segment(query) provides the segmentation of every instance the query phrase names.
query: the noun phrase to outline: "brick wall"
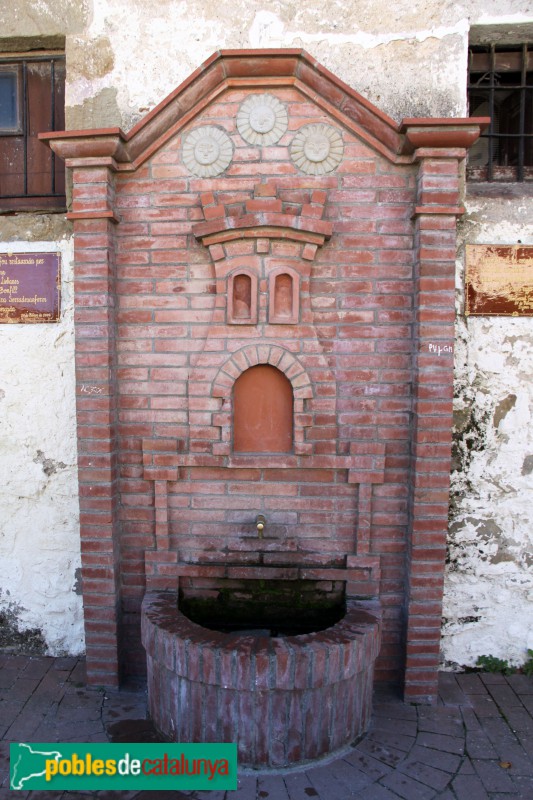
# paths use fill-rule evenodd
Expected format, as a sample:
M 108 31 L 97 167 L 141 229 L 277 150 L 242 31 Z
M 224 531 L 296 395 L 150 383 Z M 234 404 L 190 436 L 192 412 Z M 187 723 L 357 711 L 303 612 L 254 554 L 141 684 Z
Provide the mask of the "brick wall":
M 145 660 L 138 638 L 138 613 L 144 590 L 144 549 L 154 547 L 154 485 L 144 477 L 142 443 L 145 437 L 179 439 L 179 479 L 168 484 L 169 547 L 184 561 L 199 562 L 226 558 L 258 563 L 261 552 L 266 562 L 290 563 L 294 553 L 335 565 L 357 551 L 358 485 L 348 482 L 348 469 L 337 467 L 342 456 L 348 466 L 352 447 L 378 442 L 387 447 L 386 483 L 374 489 L 372 536 L 365 549 L 381 556 L 385 638 L 377 672 L 383 678 L 397 677 L 402 661 L 400 629 L 407 512 L 410 428 L 410 397 L 413 306 L 413 221 L 415 168 L 396 167 L 344 130 L 344 159 L 333 175 L 301 176 L 290 160 L 289 143 L 302 124 L 333 121 L 293 88 L 274 93 L 287 106 L 290 126 L 278 145 L 258 148 L 245 143 L 236 130 L 235 117 L 246 92 L 229 91 L 191 125 L 218 124 L 230 134 L 235 149 L 232 163 L 223 178 L 192 177 L 180 158 L 183 136 L 176 136 L 134 175 L 117 179 L 117 307 L 122 586 L 127 641 L 137 645 L 126 661 L 130 668 L 140 669 Z M 296 404 L 300 395 L 303 455 L 248 457 L 249 467 L 219 464 L 220 454 L 231 454 L 231 443 L 224 440 L 225 425 L 215 418 L 226 410 L 228 431 L 232 420 L 223 402 L 230 399 L 232 382 L 242 369 L 257 362 L 279 364 L 287 352 L 288 367 L 310 392 L 294 390 Z M 309 243 L 265 236 L 260 224 L 247 228 L 246 237 L 206 247 L 193 236 L 194 225 L 205 219 L 256 212 L 259 196 L 282 214 L 300 217 L 314 207 L 331 228 L 331 239 L 316 249 L 313 262 L 302 255 Z M 266 313 L 269 268 L 291 265 L 302 275 L 300 287 L 301 313 L 298 325 L 268 325 Z M 245 327 L 225 324 L 226 274 L 239 267 L 254 267 L 259 275 L 259 324 Z M 258 540 L 254 522 L 258 512 L 267 516 L 266 539 Z M 221 369 L 228 388 L 227 398 L 218 397 Z

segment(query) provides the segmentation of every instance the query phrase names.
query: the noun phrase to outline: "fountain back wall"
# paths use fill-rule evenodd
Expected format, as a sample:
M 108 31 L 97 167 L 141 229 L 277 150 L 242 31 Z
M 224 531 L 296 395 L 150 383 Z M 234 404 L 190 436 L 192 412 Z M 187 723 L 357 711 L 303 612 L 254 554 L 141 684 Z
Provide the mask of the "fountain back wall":
M 473 120 L 406 120 L 399 126 L 301 51 L 228 51 L 216 54 L 127 135 L 116 129 L 49 134 L 46 139 L 72 170 L 74 187 L 70 217 L 75 227 L 78 426 L 84 598 L 89 679 L 102 684 L 115 684 L 123 674 L 142 675 L 147 667 L 140 634 L 140 606 L 146 591 L 191 591 L 213 601 L 226 581 L 236 590 L 240 581 L 294 578 L 342 587 L 348 599 L 380 600 L 383 642 L 376 664 L 377 680 L 404 681 L 408 697 L 427 701 L 435 698 L 450 451 L 455 235 L 459 196 L 458 168 L 480 126 Z M 266 520 L 264 531 L 256 528 L 258 514 Z

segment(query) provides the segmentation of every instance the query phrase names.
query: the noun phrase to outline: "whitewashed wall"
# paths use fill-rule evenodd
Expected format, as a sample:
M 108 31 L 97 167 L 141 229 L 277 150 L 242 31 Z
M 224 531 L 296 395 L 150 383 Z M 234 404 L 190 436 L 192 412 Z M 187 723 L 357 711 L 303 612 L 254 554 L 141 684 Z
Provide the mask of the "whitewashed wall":
M 301 47 L 397 121 L 406 116 L 465 116 L 467 47 L 470 26 L 504 23 L 507 31 L 533 29 L 531 0 L 430 0 L 426 2 L 371 0 L 273 0 L 187 0 L 20 0 L 3 8 L 2 38 L 66 34 L 68 128 L 121 126 L 127 131 L 218 48 Z M 443 660 L 446 665 L 472 665 L 483 652 L 522 662 L 532 642 L 533 597 L 530 565 L 533 439 L 531 416 L 533 319 L 459 319 L 457 341 L 457 425 L 464 443 L 458 447 L 450 532 L 450 563 L 446 582 Z M 83 642 L 80 599 L 73 591 L 79 559 L 74 441 L 75 437 L 70 279 L 70 245 L 64 240 L 64 317 L 58 326 L 0 326 L 0 346 L 7 355 L 0 368 L 0 406 L 2 417 L 0 464 L 5 478 L 0 489 L 0 608 L 12 612 L 19 625 L 41 629 L 51 652 L 78 652 Z M 470 200 L 462 231 L 463 241 L 493 243 L 533 242 L 531 200 Z M 43 220 L 36 215 L 20 215 L 9 222 L 9 242 L 20 240 L 20 249 L 47 249 L 35 240 Z M 458 259 L 458 310 L 462 311 L 462 260 Z M 50 248 L 54 237 L 43 236 Z M 0 218 L 0 240 L 5 228 Z
M 519 665 L 527 659 L 526 649 L 533 645 L 533 317 L 459 317 L 456 328 L 456 438 L 449 534 L 449 563 L 446 577 L 442 650 L 446 665 L 474 665 L 479 655 L 493 655 Z M 470 197 L 460 233 L 460 253 L 465 242 L 484 244 L 533 244 L 533 197 L 492 199 Z M 464 299 L 463 259 L 458 264 L 458 309 L 462 312 Z
M 10 626 L 16 630 L 39 629 L 51 654 L 78 653 L 83 650 L 83 626 L 81 596 L 76 593 L 76 570 L 80 565 L 75 423 L 73 306 L 72 283 L 72 240 L 58 241 L 0 242 L 2 252 L 60 252 L 62 265 L 62 313 L 60 322 L 48 324 L 0 324 L 0 413 L 1 417 L 0 480 L 0 607 Z

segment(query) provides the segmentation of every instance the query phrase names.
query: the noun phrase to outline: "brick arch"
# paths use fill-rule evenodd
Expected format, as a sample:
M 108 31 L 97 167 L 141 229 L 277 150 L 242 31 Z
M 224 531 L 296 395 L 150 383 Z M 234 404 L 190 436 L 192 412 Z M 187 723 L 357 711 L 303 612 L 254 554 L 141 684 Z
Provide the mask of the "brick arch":
M 213 396 L 222 398 L 226 401 L 230 399 L 234 382 L 244 371 L 253 366 L 265 364 L 275 367 L 285 374 L 292 385 L 295 400 L 302 400 L 313 397 L 312 383 L 307 372 L 297 357 L 289 351 L 277 345 L 250 345 L 235 352 L 219 370 L 213 382 Z
M 222 410 L 213 416 L 213 424 L 220 428 L 221 447 L 217 451 L 229 455 L 233 420 L 233 386 L 238 377 L 250 368 L 259 365 L 270 365 L 282 372 L 292 384 L 294 400 L 294 455 L 311 454 L 311 446 L 305 439 L 305 429 L 312 426 L 311 415 L 306 413 L 305 401 L 314 397 L 311 380 L 306 370 L 296 355 L 278 345 L 249 345 L 233 353 L 220 368 L 213 382 L 212 396 L 222 399 Z

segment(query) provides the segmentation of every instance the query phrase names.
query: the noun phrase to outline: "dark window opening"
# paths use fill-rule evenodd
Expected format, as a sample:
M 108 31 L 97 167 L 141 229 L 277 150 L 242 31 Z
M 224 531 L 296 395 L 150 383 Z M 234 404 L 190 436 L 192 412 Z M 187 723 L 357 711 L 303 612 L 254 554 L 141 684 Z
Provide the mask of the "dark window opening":
M 520 182 L 533 180 L 533 44 L 517 45 L 476 45 L 469 48 L 469 70 L 468 99 L 470 116 L 491 116 L 491 124 L 469 152 L 467 172 L 469 179 L 477 181 L 497 181 Z
M 65 54 L 45 54 L 37 53 L 24 56 L 0 56 L 0 211 L 37 210 L 64 208 L 66 203 L 65 194 L 65 171 L 63 162 L 43 143 L 38 138 L 38 133 L 65 129 L 64 103 L 65 85 Z
M 0 65 L 0 135 L 17 134 L 22 133 L 22 106 L 19 87 L 19 73 L 18 68 Z

